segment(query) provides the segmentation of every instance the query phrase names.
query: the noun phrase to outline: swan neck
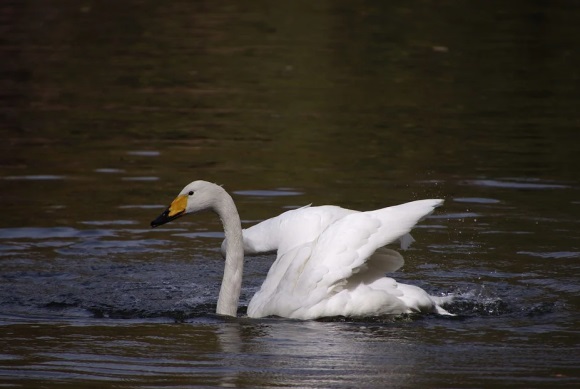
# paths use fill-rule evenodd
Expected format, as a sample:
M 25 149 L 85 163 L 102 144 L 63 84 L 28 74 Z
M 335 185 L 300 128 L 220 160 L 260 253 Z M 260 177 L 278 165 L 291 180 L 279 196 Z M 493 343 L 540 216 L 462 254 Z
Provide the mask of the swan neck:
M 222 196 L 215 207 L 215 211 L 221 219 L 223 226 L 226 240 L 225 255 L 225 264 L 223 277 L 217 304 L 216 313 L 221 315 L 236 316 L 241 289 L 244 257 L 242 231 L 239 215 L 233 200 L 229 194 L 224 190 Z

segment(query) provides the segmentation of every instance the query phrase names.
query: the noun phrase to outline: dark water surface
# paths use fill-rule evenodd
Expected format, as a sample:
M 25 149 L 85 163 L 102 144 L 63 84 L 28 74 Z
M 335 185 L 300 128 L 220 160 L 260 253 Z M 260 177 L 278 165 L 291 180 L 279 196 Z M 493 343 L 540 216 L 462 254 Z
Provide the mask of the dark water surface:
M 580 383 L 580 175 L 580 4 L 575 1 L 346 1 L 298 2 L 159 1 L 10 1 L 0 4 L 0 207 L 0 387 L 310 387 L 314 388 L 525 387 L 578 387 Z M 245 318 L 245 308 L 274 258 L 267 255 L 247 259 L 239 318 L 223 318 L 214 314 L 223 263 L 219 250 L 222 235 L 220 222 L 211 214 L 185 218 L 153 231 L 148 225 L 188 181 L 203 179 L 224 184 L 236 199 L 245 227 L 296 206 L 334 204 L 363 211 L 421 198 L 444 197 L 447 203 L 415 230 L 416 243 L 404 255 L 407 263 L 393 277 L 423 287 L 432 294 L 455 293 L 462 297 L 448 307 L 455 317 L 433 315 L 309 321 Z

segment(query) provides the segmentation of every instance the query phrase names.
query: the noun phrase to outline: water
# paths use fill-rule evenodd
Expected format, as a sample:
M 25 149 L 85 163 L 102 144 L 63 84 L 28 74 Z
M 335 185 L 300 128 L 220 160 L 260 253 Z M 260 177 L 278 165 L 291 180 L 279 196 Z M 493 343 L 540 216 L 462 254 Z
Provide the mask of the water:
M 408 2 L 355 1 L 266 3 L 133 1 L 86 3 L 63 1 L 39 4 L 7 3 L 1 4 L 0 149 L 0 385 L 8 387 L 368 387 L 576 387 L 580 384 L 579 317 L 580 200 L 578 131 L 580 10 L 576 2 Z M 238 319 L 214 315 L 223 262 L 218 248 L 223 236 L 219 222 L 212 214 L 184 218 L 152 231 L 148 225 L 189 181 L 200 178 L 220 183 L 233 194 L 245 227 L 297 206 L 331 204 L 367 210 L 421 198 L 443 197 L 446 204 L 413 232 L 417 242 L 404 255 L 407 263 L 392 277 L 421 286 L 433 294 L 458 293 L 461 297 L 447 308 L 458 316 L 416 315 L 354 319 L 340 318 L 304 322 L 277 318 L 247 319 L 244 310 L 274 258 L 265 254 L 247 260 Z

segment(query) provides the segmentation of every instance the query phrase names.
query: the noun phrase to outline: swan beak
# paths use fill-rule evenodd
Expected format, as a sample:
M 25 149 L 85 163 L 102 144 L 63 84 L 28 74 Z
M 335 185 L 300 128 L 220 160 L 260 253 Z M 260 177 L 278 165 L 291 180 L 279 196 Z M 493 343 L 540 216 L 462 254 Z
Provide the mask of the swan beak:
M 151 222 L 151 227 L 155 228 L 156 227 L 162 225 L 178 218 L 184 215 L 185 213 L 188 199 L 188 195 L 179 195 L 164 212 Z

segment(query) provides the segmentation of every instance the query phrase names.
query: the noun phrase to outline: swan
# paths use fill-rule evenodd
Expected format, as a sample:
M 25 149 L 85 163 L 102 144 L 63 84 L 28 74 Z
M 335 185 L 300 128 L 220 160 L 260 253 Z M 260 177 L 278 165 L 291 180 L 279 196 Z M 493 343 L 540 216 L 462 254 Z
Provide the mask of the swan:
M 360 212 L 334 206 L 306 207 L 286 212 L 246 230 L 245 237 L 237 209 L 231 196 L 219 185 L 199 180 L 186 185 L 163 213 L 150 223 L 152 227 L 157 227 L 185 215 L 210 210 L 218 215 L 224 227 L 225 267 L 217 304 L 216 314 L 236 317 L 242 281 L 244 251 L 251 253 L 277 251 L 277 256 L 260 288 L 248 304 L 247 315 L 253 318 L 276 316 L 306 320 L 335 316 L 363 317 L 376 315 L 427 312 L 450 315 L 441 305 L 453 298 L 431 296 L 421 288 L 397 282 L 383 275 L 398 269 L 405 263 L 399 252 L 383 247 L 399 239 L 404 247 L 412 241 L 409 233 L 416 223 L 433 212 L 444 201 L 439 199 L 420 200 L 372 211 Z

